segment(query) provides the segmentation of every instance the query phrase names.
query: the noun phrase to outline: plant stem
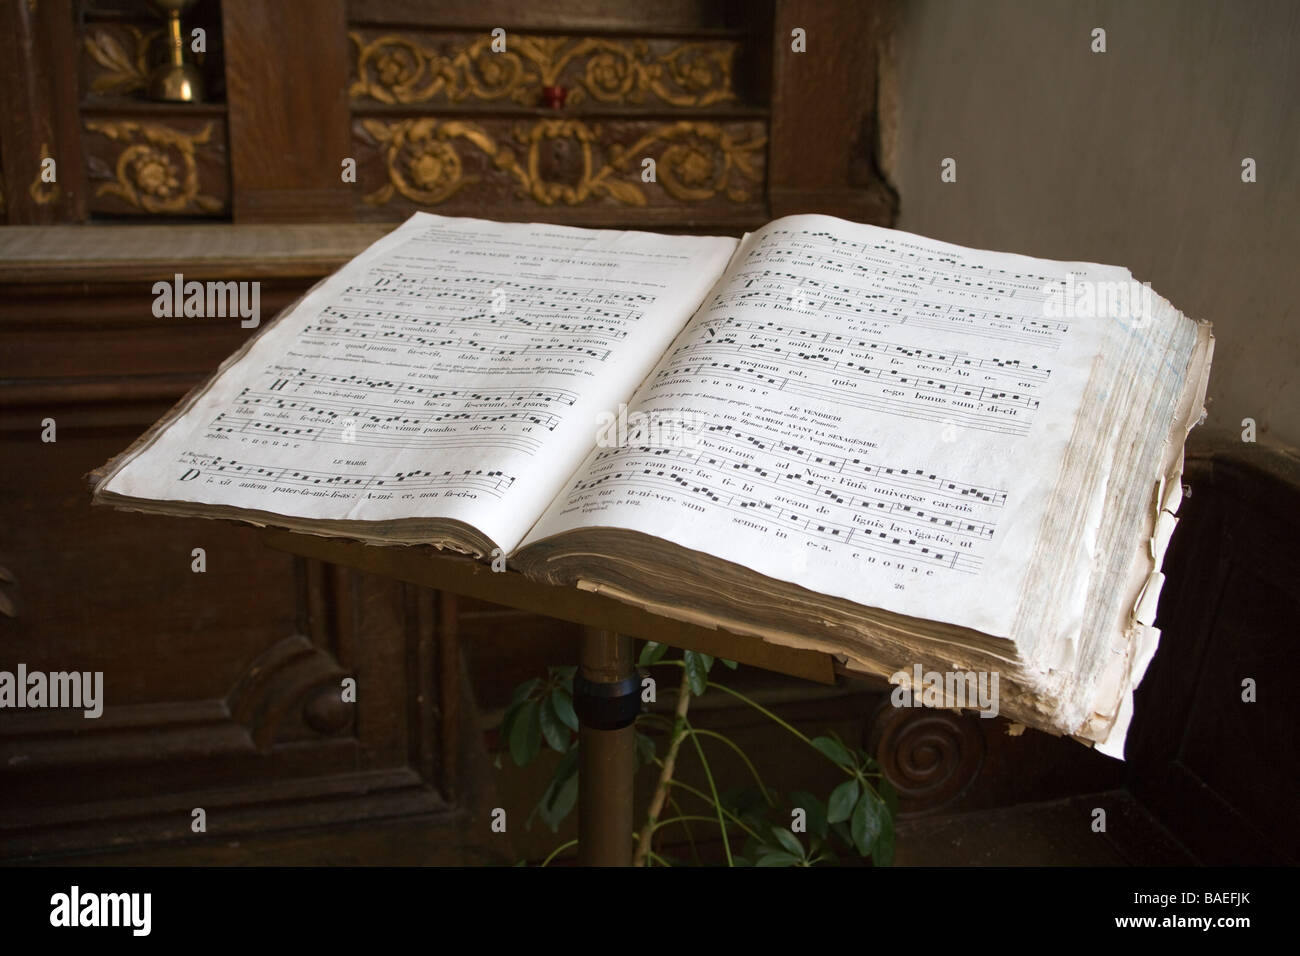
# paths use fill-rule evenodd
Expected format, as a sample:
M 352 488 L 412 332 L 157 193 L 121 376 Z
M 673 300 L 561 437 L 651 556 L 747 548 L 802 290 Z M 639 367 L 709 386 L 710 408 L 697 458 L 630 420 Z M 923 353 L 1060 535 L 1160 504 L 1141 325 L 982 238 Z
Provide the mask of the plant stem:
M 694 861 L 697 866 L 702 865 L 698 849 L 693 836 L 693 832 L 690 826 L 689 822 L 683 822 L 682 827 L 686 834 Z M 670 793 L 667 799 L 668 805 L 672 807 L 678 815 L 684 815 L 685 812 L 678 802 Z
M 633 859 L 633 866 L 645 866 L 649 855 L 656 822 L 666 802 L 678 752 L 682 742 L 686 725 L 685 720 L 691 697 L 688 676 L 683 669 L 674 716 L 673 734 L 648 811 L 647 824 L 642 831 Z
M 724 807 L 718 807 L 726 818 L 732 822 L 750 836 L 761 842 L 761 837 L 738 816 Z M 710 806 L 714 805 L 708 794 L 679 780 L 672 780 L 672 787 L 684 789 Z
M 812 747 L 812 740 L 772 712 L 747 696 L 724 685 L 709 680 L 707 686 L 722 690 L 752 707 L 778 724 L 805 743 Z
M 763 706 L 749 697 L 722 684 L 710 681 L 705 685 L 726 692 L 752 707 L 791 733 L 849 775 L 856 778 L 879 799 L 880 795 L 876 787 L 868 781 L 863 773 L 843 767 L 831 757 L 813 745 L 813 741 L 794 727 Z
M 562 844 L 554 849 L 544 860 L 541 864 L 542 868 L 546 866 L 560 853 L 569 848 L 577 845 L 579 841 L 577 839 L 573 839 Z
M 685 814 L 674 817 L 668 817 L 658 821 L 655 825 L 655 830 L 664 827 L 674 824 L 694 821 L 711 823 L 718 823 L 717 816 L 708 816 L 697 814 Z
M 757 784 L 764 799 L 770 806 L 774 806 L 774 802 L 752 761 L 745 752 L 737 743 L 727 736 L 715 731 L 699 728 L 695 728 L 689 731 L 693 734 L 707 736 L 720 740 L 732 748 L 746 765 Z
M 716 817 L 720 827 L 728 867 L 735 866 L 720 799 L 710 765 L 704 752 L 698 736 L 692 733 L 691 739 L 702 764 L 710 790 L 716 813 Z
M 715 806 L 709 795 L 679 779 L 673 779 L 670 783 L 671 788 L 679 788 L 695 796 L 710 807 Z M 727 819 L 734 823 L 748 834 L 756 839 L 761 839 L 757 833 L 751 828 L 738 816 L 726 808 L 720 806 L 718 807 Z M 670 802 L 681 812 L 680 806 L 670 796 Z

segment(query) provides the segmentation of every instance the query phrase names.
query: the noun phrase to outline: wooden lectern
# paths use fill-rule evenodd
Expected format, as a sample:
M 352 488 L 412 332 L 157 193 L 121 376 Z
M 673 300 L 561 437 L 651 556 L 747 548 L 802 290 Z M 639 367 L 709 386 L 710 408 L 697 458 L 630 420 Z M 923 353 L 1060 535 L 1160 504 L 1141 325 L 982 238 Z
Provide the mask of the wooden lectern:
M 267 543 L 278 550 L 415 584 L 579 623 L 585 630 L 575 700 L 580 719 L 579 860 L 586 866 L 630 866 L 633 848 L 633 780 L 636 764 L 633 724 L 605 730 L 580 703 L 579 683 L 584 683 L 592 705 L 598 712 L 603 688 L 612 695 L 619 686 L 635 677 L 633 638 L 643 638 L 826 684 L 837 682 L 831 655 L 770 644 L 757 638 L 699 626 L 664 617 L 596 593 L 533 582 L 512 571 L 493 572 L 489 566 L 465 556 L 452 555 L 427 546 L 372 546 L 353 541 L 271 530 Z

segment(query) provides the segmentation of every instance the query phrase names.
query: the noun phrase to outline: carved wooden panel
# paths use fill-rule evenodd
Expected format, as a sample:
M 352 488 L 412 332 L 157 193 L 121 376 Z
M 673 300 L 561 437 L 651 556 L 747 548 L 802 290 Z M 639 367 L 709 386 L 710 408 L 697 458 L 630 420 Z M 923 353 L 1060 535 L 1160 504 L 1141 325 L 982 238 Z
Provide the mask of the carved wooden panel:
M 166 58 L 163 20 L 147 0 L 79 0 L 79 31 L 76 66 L 82 104 L 110 106 L 134 101 L 148 103 L 145 94 L 150 71 Z M 205 103 L 215 103 L 224 100 L 223 36 L 220 27 L 220 3 L 203 2 L 191 7 L 183 15 L 183 26 L 188 36 L 195 27 L 204 30 L 204 50 L 188 49 L 186 55 L 202 75 Z
M 391 216 L 391 208 L 437 207 L 439 212 L 475 212 L 494 205 L 520 210 L 582 206 L 602 206 L 636 212 L 648 207 L 712 204 L 745 210 L 761 207 L 766 141 L 762 123 L 750 122 L 615 120 L 601 122 L 565 117 L 530 119 L 423 119 L 357 119 L 353 127 L 363 205 Z M 655 159 L 655 182 L 643 182 L 643 159 Z
M 729 39 L 688 40 L 611 37 L 548 36 L 510 31 L 500 42 L 483 30 L 477 33 L 389 32 L 371 29 L 349 31 L 353 52 L 350 96 L 356 108 L 370 103 L 443 105 L 460 103 L 529 106 L 543 106 L 543 87 L 564 87 L 564 106 L 655 107 L 701 108 L 738 102 L 734 79 L 741 42 Z
M 203 76 L 204 102 L 193 104 L 153 103 L 146 93 L 151 72 L 165 57 L 162 20 L 145 0 L 81 0 L 81 20 L 77 40 L 76 77 L 79 89 L 80 157 L 87 181 L 86 211 L 92 216 L 228 218 L 231 210 L 228 128 L 224 98 L 224 67 L 217 6 L 205 4 L 188 11 L 183 23 L 185 30 L 203 29 L 205 50 L 186 54 Z
M 50 0 L 8 5 L 0 15 L 0 166 L 0 211 L 10 223 L 77 221 L 98 217 L 232 219 L 237 222 L 394 221 L 420 208 L 505 219 L 535 218 L 586 226 L 740 233 L 786 213 L 821 211 L 879 224 L 892 223 L 898 199 L 878 168 L 875 77 L 880 37 L 890 28 L 884 0 L 852 9 L 804 0 L 661 0 L 653 5 L 567 0 L 531 6 L 496 0 L 321 0 L 308 6 L 263 0 L 210 0 L 185 11 L 183 27 L 203 30 L 207 49 L 187 52 L 204 79 L 203 104 L 156 103 L 147 98 L 148 77 L 164 54 L 161 18 L 147 0 Z M 821 54 L 804 56 L 788 50 L 792 23 L 818 35 Z M 58 161 L 58 183 L 39 179 L 45 160 Z M 849 76 L 833 65 L 855 63 Z M 656 161 L 653 178 L 641 162 Z M 353 180 L 348 160 L 362 166 Z
M 441 725 L 437 640 L 455 638 L 435 631 L 432 593 L 268 552 L 252 530 L 215 522 L 178 521 L 90 509 L 81 475 L 87 463 L 112 453 L 144 422 L 122 427 L 130 415 L 48 405 L 7 416 L 2 441 L 5 460 L 30 462 L 31 468 L 4 470 L 6 565 L 22 593 L 20 616 L 4 622 L 3 669 L 103 672 L 103 715 L 91 720 L 74 710 L 5 711 L 0 732 L 0 858 L 160 839 L 192 839 L 191 810 L 206 810 L 208 840 L 264 830 L 399 813 L 448 811 L 451 798 L 441 774 L 445 750 L 459 746 L 456 727 Z M 48 414 L 60 424 L 60 441 L 41 447 L 33 429 Z M 344 675 L 357 679 L 357 703 L 344 703 L 340 691 Z M 195 547 L 205 549 L 206 573 L 190 570 Z
M 665 6 L 659 32 L 630 6 L 604 12 L 571 0 L 539 12 L 452 4 L 434 11 L 381 0 L 348 4 L 352 138 L 357 165 L 358 217 L 395 220 L 416 209 L 508 219 L 539 218 L 578 225 L 735 231 L 755 227 L 766 220 L 769 88 L 760 62 L 766 56 L 771 8 L 700 0 Z
M 83 97 L 94 98 L 129 95 L 145 89 L 151 67 L 157 61 L 155 45 L 164 33 L 157 19 L 133 22 L 119 21 L 88 23 L 82 38 L 79 60 Z
M 230 191 L 225 116 L 210 113 L 197 115 L 119 114 L 87 116 L 83 123 L 87 176 L 91 191 L 88 206 L 92 213 L 186 217 L 223 217 L 230 212 Z

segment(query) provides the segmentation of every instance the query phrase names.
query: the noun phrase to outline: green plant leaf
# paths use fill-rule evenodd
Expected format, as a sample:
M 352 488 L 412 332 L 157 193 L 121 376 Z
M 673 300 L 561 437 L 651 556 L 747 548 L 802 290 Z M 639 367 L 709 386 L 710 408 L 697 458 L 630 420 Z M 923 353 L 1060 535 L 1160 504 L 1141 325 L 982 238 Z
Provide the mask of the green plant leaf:
M 662 659 L 668 650 L 668 645 L 652 641 L 648 641 L 643 648 L 639 656 L 638 662 L 638 666 L 643 667 L 647 667 L 656 663 Z
M 551 807 L 558 789 L 556 780 L 552 779 L 548 784 L 546 789 L 529 816 L 525 825 L 527 829 L 531 829 L 534 817 L 540 817 L 545 824 L 555 833 L 558 825 L 551 819 Z
M 799 807 L 805 810 L 807 817 L 808 832 L 825 840 L 828 832 L 828 814 L 827 807 L 814 795 L 806 791 L 793 791 L 790 796 L 792 807 Z
M 543 700 L 539 709 L 539 722 L 542 735 L 549 746 L 558 753 L 564 753 L 568 750 L 570 739 L 570 732 L 559 719 L 554 706 L 554 695 L 552 694 Z
M 576 665 L 553 666 L 548 667 L 548 672 L 551 676 L 560 678 L 566 687 L 571 689 L 573 680 L 577 671 Z
M 697 696 L 704 694 L 706 687 L 708 673 L 712 665 L 713 658 L 707 655 L 688 650 L 684 654 L 685 667 L 691 692 Z
M 557 831 L 560 824 L 575 806 L 578 792 L 578 751 L 576 747 L 566 753 L 557 766 L 553 777 L 536 810 L 538 814 L 553 832 Z
M 498 733 L 501 750 L 508 747 L 514 725 L 523 706 L 522 702 L 515 702 L 506 708 Z
M 856 770 L 857 764 L 851 752 L 839 741 L 829 737 L 823 736 L 815 738 L 811 741 L 812 745 L 839 765 L 849 770 Z
M 552 831 L 557 831 L 560 824 L 575 807 L 579 789 L 579 775 L 575 773 L 570 776 L 560 785 L 553 799 L 552 806 L 549 814 Z
M 540 705 L 538 701 L 527 701 L 523 705 L 512 727 L 509 742 L 511 754 L 517 766 L 524 767 L 536 756 L 540 749 Z
M 894 830 L 892 818 L 887 816 L 883 819 L 880 834 L 876 839 L 872 851 L 872 859 L 875 866 L 892 866 L 894 854 Z
M 839 822 L 830 825 L 830 829 L 840 840 L 844 845 L 852 849 L 853 847 L 853 841 L 849 826 L 847 822 Z
M 534 692 L 541 682 L 541 678 L 533 678 L 522 683 L 516 687 L 511 703 L 515 705 L 520 704 Z
M 899 800 L 897 791 L 890 781 L 886 778 L 882 776 L 876 784 L 877 790 L 884 801 L 891 819 L 897 817 L 899 805 Z
M 551 702 L 560 721 L 571 730 L 575 732 L 579 731 L 579 721 L 573 706 L 571 694 L 562 687 L 556 687 L 551 694 Z
M 840 784 L 832 791 L 827 804 L 827 822 L 832 823 L 838 823 L 849 819 L 853 813 L 855 807 L 859 800 L 861 789 L 857 779 L 850 779 Z
M 579 749 L 576 744 L 558 762 L 554 775 L 554 779 L 561 782 L 565 781 L 571 776 L 576 776 L 579 769 Z
M 725 666 L 734 671 L 738 668 L 738 663 L 735 661 L 722 658 L 717 659 Z
M 801 858 L 805 855 L 803 846 L 792 831 L 776 826 L 772 826 L 771 831 L 785 850 Z
M 774 851 L 766 853 L 759 857 L 755 865 L 759 867 L 787 867 L 800 863 L 803 858 L 783 851 Z
M 762 791 L 752 785 L 728 790 L 721 793 L 719 801 L 723 808 L 728 810 L 751 825 L 757 824 L 760 828 L 763 824 L 763 816 L 768 807 L 767 800 Z
M 851 822 L 851 831 L 854 845 L 862 856 L 869 855 L 875 842 L 881 831 L 883 806 L 869 790 L 863 793 L 853 811 Z

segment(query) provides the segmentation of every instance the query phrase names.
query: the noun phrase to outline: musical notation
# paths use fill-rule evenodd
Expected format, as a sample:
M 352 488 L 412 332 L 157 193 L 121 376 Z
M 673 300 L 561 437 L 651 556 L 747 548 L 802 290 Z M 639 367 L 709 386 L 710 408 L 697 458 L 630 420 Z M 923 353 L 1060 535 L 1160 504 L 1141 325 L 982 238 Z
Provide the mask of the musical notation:
M 565 342 L 541 344 L 510 337 L 506 340 L 514 347 L 488 344 L 475 338 L 425 336 L 412 331 L 368 326 L 364 323 L 340 324 L 323 320 L 317 324 L 304 326 L 303 337 L 322 335 L 344 340 L 385 343 L 392 342 L 437 350 L 443 356 L 450 354 L 512 357 L 526 354 L 531 358 L 550 352 L 564 352 L 592 357 L 602 361 L 609 357 L 609 348 L 592 348 L 582 343 Z
M 412 298 L 455 298 L 463 302 L 484 299 L 490 300 L 495 295 L 509 301 L 534 307 L 565 308 L 575 306 L 602 305 L 635 311 L 644 309 L 657 301 L 653 294 L 620 292 L 616 289 L 598 289 L 593 286 L 575 286 L 558 283 L 521 282 L 503 278 L 437 273 L 409 263 L 400 268 L 381 265 L 370 271 L 364 284 L 347 287 L 349 291 L 368 295 L 375 291 L 395 291 Z
M 531 318 L 527 316 L 539 314 L 536 310 L 495 315 L 490 312 L 478 311 L 433 318 L 414 313 L 395 310 L 380 311 L 369 309 L 328 306 L 321 311 L 321 316 L 346 320 L 361 319 L 370 320 L 398 316 L 407 326 L 429 328 L 450 325 L 458 329 L 479 329 L 492 332 L 508 328 L 552 335 L 598 335 L 604 338 L 618 339 L 627 337 L 627 330 L 607 322 L 565 322 Z
M 446 389 L 406 382 L 324 374 L 272 365 L 263 375 L 267 388 L 244 387 L 207 425 L 209 437 L 273 437 L 287 441 L 328 443 L 374 447 L 425 449 L 472 448 L 492 444 L 533 454 L 541 445 L 538 429 L 553 432 L 562 420 L 551 407 L 574 404 L 577 395 L 565 389 Z M 418 397 L 424 404 L 418 408 L 411 403 Z
M 339 390 L 349 393 L 388 393 L 406 398 L 415 397 L 427 403 L 439 403 L 452 408 L 452 403 L 472 408 L 476 403 L 573 405 L 579 396 L 573 390 L 557 388 L 454 388 L 356 375 L 344 375 L 312 372 L 305 368 L 270 365 L 265 375 L 272 379 L 269 389 L 273 391 L 300 391 L 305 386 L 314 386 L 313 393 L 326 395 L 339 394 Z
M 695 442 L 640 441 L 596 451 L 568 489 L 556 517 L 538 532 L 623 521 L 651 534 L 663 525 L 685 546 L 745 564 L 767 548 L 803 568 L 801 557 L 829 553 L 828 563 L 807 561 L 808 575 L 789 579 L 821 591 L 833 579 L 844 594 L 867 595 L 880 607 L 919 581 L 969 588 L 996 553 L 1000 568 L 1006 561 L 1000 529 L 1019 483 L 998 454 L 971 456 L 971 447 L 1010 451 L 1052 413 L 1050 399 L 1066 378 L 1058 369 L 1070 363 L 1071 322 L 1046 315 L 1044 287 L 1056 280 L 1035 271 L 985 268 L 986 259 L 867 229 L 848 239 L 824 230 L 776 226 L 762 230 L 635 394 L 633 409 L 660 422 L 680 421 Z
M 874 288 L 825 282 L 798 275 L 764 268 L 738 272 L 739 284 L 717 296 L 709 306 L 712 311 L 742 304 L 769 305 L 801 312 L 821 313 L 843 319 L 867 319 L 886 324 L 957 333 L 1016 344 L 1039 344 L 1056 348 L 1069 328 L 1069 322 L 1007 313 L 993 309 L 970 308 L 952 303 L 922 301 L 917 290 L 874 291 Z
M 758 384 L 786 394 L 816 398 L 846 407 L 957 425 L 987 432 L 1014 435 L 1027 434 L 1040 403 L 1039 389 L 1050 378 L 1051 370 L 1036 363 L 1017 359 L 975 358 L 957 351 L 938 352 L 776 323 L 717 318 L 700 321 L 688 339 L 672 351 L 655 374 L 651 393 L 672 386 L 689 386 L 703 377 Z
M 607 508 L 618 501 L 592 497 L 602 488 L 620 488 L 633 495 L 647 489 L 709 503 L 710 507 L 745 516 L 748 526 L 769 534 L 776 530 L 800 533 L 840 551 L 881 554 L 965 573 L 979 573 L 985 547 L 995 536 L 998 512 L 1006 505 L 1007 492 L 935 473 L 922 466 L 896 467 L 866 460 L 859 456 L 829 454 L 752 429 L 716 424 L 702 431 L 698 448 L 631 446 L 598 451 L 586 476 L 572 487 L 566 509 Z
M 233 401 L 236 406 L 275 410 L 290 410 L 326 418 L 336 421 L 351 419 L 359 423 L 414 428 L 448 422 L 472 421 L 483 422 L 525 422 L 542 426 L 548 430 L 554 430 L 559 421 L 555 415 L 497 411 L 492 409 L 420 415 L 402 414 L 382 414 L 387 408 L 362 402 L 352 402 L 317 399 L 310 401 L 293 401 L 274 393 L 258 392 L 245 387 Z
M 436 471 L 422 470 L 401 471 L 385 474 L 347 474 L 259 464 L 216 456 L 188 454 L 181 457 L 183 470 L 178 480 L 184 482 L 217 482 L 224 478 L 235 479 L 247 482 L 329 493 L 336 489 L 355 495 L 380 492 L 426 492 L 449 489 L 472 489 L 498 498 L 515 483 L 515 477 L 500 470 L 469 469 Z
M 1043 284 L 1056 280 L 1045 275 L 992 268 L 949 254 L 937 254 L 931 247 L 914 247 L 908 240 L 892 235 L 888 241 L 860 242 L 819 230 L 775 228 L 766 231 L 759 249 L 765 250 L 750 257 L 777 262 L 784 256 L 792 260 L 813 261 L 824 267 L 833 269 L 849 267 L 878 276 L 903 278 L 1003 298 L 1020 298 L 1036 303 L 1041 302 Z
M 735 250 L 735 239 L 574 230 L 539 224 L 506 224 L 420 215 L 408 221 L 307 295 L 238 355 L 152 445 L 135 458 L 123 485 L 131 496 L 207 503 L 305 520 L 391 523 L 410 517 L 451 521 L 510 550 L 540 517 L 539 489 L 552 488 L 573 471 L 593 444 L 597 415 L 616 396 L 632 391 L 723 271 Z M 438 500 L 416 510 L 406 501 L 413 495 Z
M 927 366 L 950 366 L 959 372 L 963 370 L 1001 372 L 1043 382 L 1050 376 L 1050 369 L 1035 363 L 1023 362 L 1019 359 L 993 357 L 981 358 L 959 349 L 928 350 L 871 338 L 838 334 L 830 330 L 803 327 L 786 323 L 746 321 L 729 317 L 704 319 L 699 326 L 712 339 L 726 334 L 729 330 L 733 333 L 781 334 L 793 342 L 801 341 L 813 346 L 861 348 L 893 358 L 901 357 Z M 853 367 L 852 363 L 846 363 L 846 367 Z

